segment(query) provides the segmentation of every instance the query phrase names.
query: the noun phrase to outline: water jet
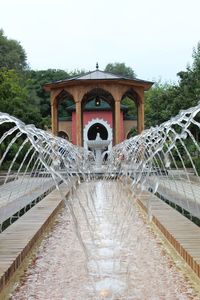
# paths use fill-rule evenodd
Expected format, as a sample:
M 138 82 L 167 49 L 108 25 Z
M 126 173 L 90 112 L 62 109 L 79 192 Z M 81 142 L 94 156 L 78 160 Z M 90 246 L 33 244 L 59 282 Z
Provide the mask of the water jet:
M 11 276 L 16 270 L 34 242 L 44 229 L 43 225 L 60 209 L 61 202 L 66 207 L 60 214 L 54 228 L 37 250 L 37 262 L 27 270 L 20 288 L 12 292 L 11 299 L 25 299 L 32 296 L 41 299 L 46 299 L 47 292 L 51 299 L 76 297 L 76 299 L 129 299 L 133 298 L 148 299 L 150 292 L 152 297 L 174 299 L 180 297 L 184 299 L 196 297 L 191 289 L 191 285 L 186 282 L 183 275 L 178 272 L 175 264 L 160 245 L 159 236 L 151 233 L 151 221 L 155 224 L 176 250 L 190 266 L 196 276 L 200 277 L 199 251 L 200 247 L 200 229 L 176 210 L 165 203 L 157 195 L 162 196 L 174 203 L 174 208 L 181 208 L 196 218 L 200 218 L 199 185 L 199 172 L 197 159 L 200 148 L 194 137 L 194 125 L 199 131 L 200 125 L 198 121 L 200 106 L 197 105 L 156 128 L 152 128 L 114 147 L 109 153 L 101 180 L 97 180 L 94 173 L 101 168 L 103 148 L 108 146 L 109 141 L 102 141 L 97 137 L 96 141 L 89 142 L 88 146 L 100 150 L 96 156 L 96 169 L 86 172 L 87 154 L 83 148 L 74 146 L 68 142 L 32 126 L 27 126 L 17 119 L 6 114 L 0 113 L 0 122 L 2 129 L 0 144 L 5 146 L 0 158 L 0 165 L 5 169 L 1 179 L 0 192 L 0 224 L 9 219 L 10 224 L 0 235 L 0 251 L 1 289 L 5 289 Z M 140 207 L 149 213 L 149 220 L 140 218 Z M 25 209 L 31 203 L 35 204 L 28 212 L 21 216 L 20 210 Z M 197 149 L 190 153 L 190 143 Z M 11 222 L 13 214 L 18 219 L 15 223 Z M 12 149 L 17 146 L 17 151 L 13 154 Z M 56 285 L 50 290 L 53 281 Z M 33 285 L 37 281 L 37 290 Z M 9 124 L 9 129 L 2 125 Z M 9 252 L 9 259 L 4 259 Z M 184 165 L 187 160 L 188 166 Z

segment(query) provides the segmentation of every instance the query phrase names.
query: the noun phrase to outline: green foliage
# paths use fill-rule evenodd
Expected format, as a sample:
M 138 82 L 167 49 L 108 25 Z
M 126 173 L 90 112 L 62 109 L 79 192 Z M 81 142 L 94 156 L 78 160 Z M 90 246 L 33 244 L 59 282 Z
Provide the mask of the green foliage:
M 124 64 L 126 63 L 120 63 L 116 62 L 114 63 L 110 63 L 106 65 L 108 66 L 106 66 L 104 71 L 118 75 L 120 75 L 124 77 L 133 78 L 137 77 L 136 76 L 136 75 L 132 68 L 130 67 L 128 67 Z
M 39 127 L 43 127 L 44 123 L 40 114 L 39 107 L 40 103 L 37 98 L 33 96 L 29 87 L 31 83 L 27 80 L 26 75 L 27 69 L 26 56 L 25 52 L 20 43 L 14 40 L 8 39 L 4 34 L 3 30 L 0 30 L 0 111 L 5 112 L 14 116 L 20 119 L 26 123 L 33 123 Z
M 167 84 L 168 83 L 163 84 L 159 82 L 154 85 L 154 87 L 145 94 L 145 123 L 146 127 L 155 126 L 165 121 L 178 114 L 180 110 L 187 109 L 192 106 L 196 106 L 200 98 L 200 43 L 198 43 L 197 48 L 193 50 L 193 62 L 191 66 L 187 66 L 186 70 L 178 73 L 179 78 L 179 82 L 175 85 Z M 192 140 L 188 138 L 184 142 L 187 149 L 191 156 L 193 162 L 196 168 L 198 174 L 200 174 L 200 160 L 198 156 L 199 154 Z M 184 162 L 185 167 L 189 168 L 193 167 L 187 153 L 182 144 L 179 141 L 176 145 L 179 152 Z M 196 125 L 195 127 L 192 123 L 189 129 L 198 143 L 200 136 L 199 130 Z M 172 152 L 177 165 L 179 168 L 183 168 L 183 164 L 181 161 L 177 151 L 174 149 Z M 200 122 L 200 114 L 195 117 L 196 121 Z M 175 131 L 180 133 L 181 129 L 176 126 Z M 172 167 L 176 166 L 172 163 Z
M 136 77 L 134 70 L 130 67 L 128 67 L 124 64 L 126 63 L 120 63 L 117 62 L 113 63 L 108 63 L 104 70 L 105 72 L 114 73 L 112 74 L 120 75 L 124 77 L 127 77 L 132 79 Z M 126 116 L 136 116 L 137 114 L 137 108 L 133 100 L 127 97 L 125 97 L 122 102 L 122 104 L 127 106 L 128 108 L 128 112 L 127 110 Z
M 200 43 L 198 43 L 197 48 L 193 50 L 193 61 L 192 66 L 188 66 L 186 70 L 186 71 L 179 72 L 178 75 L 180 79 L 179 86 L 179 98 L 178 96 L 174 104 L 181 103 L 181 108 L 185 109 L 191 106 L 192 106 L 196 105 L 200 98 Z
M 200 177 L 200 158 L 198 157 L 194 157 L 193 160 L 193 162 L 195 166 L 197 172 Z
M 73 77 L 84 75 L 86 72 L 84 69 L 78 70 L 80 69 L 74 69 L 74 70 L 69 72 L 68 75 L 69 73 L 70 78 Z
M 154 84 L 154 85 L 149 91 L 145 93 L 145 123 L 146 127 L 154 126 L 158 125 L 171 118 L 172 115 L 177 114 L 172 109 L 174 97 L 176 96 L 176 86 L 172 86 L 168 84 L 167 83 L 163 84 L 159 82 Z
M 125 116 L 136 116 L 137 118 L 137 107 L 134 101 L 128 97 L 126 97 L 122 100 L 122 104 L 128 107 L 127 114 L 126 112 Z
M 26 54 L 23 48 L 18 41 L 10 39 L 9 39 L 4 35 L 4 31 L 0 28 L 0 69 L 3 68 L 14 69 L 20 71 L 26 68 L 27 68 L 26 58 Z
M 166 84 L 168 83 L 163 84 L 160 82 L 156 83 L 153 88 L 148 91 L 145 95 L 145 122 L 146 127 L 155 126 L 161 123 L 178 114 L 180 110 L 188 108 L 197 104 L 200 99 L 200 43 L 198 43 L 197 48 L 193 50 L 193 61 L 192 65 L 187 67 L 186 71 L 182 71 L 177 74 L 180 79 L 178 85 Z
M 42 70 L 38 71 L 31 70 L 27 70 L 24 74 L 26 81 L 26 86 L 28 90 L 29 94 L 30 102 L 39 107 L 42 118 L 45 125 L 50 126 L 50 121 L 51 111 L 49 95 L 43 88 L 46 83 L 55 82 L 60 80 L 64 80 L 72 77 L 84 74 L 84 70 L 78 71 L 80 70 L 75 70 L 71 72 L 67 72 L 63 70 L 51 69 L 46 70 Z M 68 99 L 63 99 L 59 104 L 58 111 L 59 109 L 59 116 L 62 117 L 68 116 L 66 111 L 66 107 L 74 104 Z
M 43 126 L 42 125 L 42 119 L 38 107 L 31 103 L 29 99 L 28 91 L 24 85 L 22 76 L 14 70 L 10 70 L 3 68 L 0 71 L 0 111 L 8 113 L 20 119 L 26 123 L 32 123 L 39 127 Z
M 30 143 L 25 144 L 21 150 L 20 152 L 19 149 L 22 144 L 24 140 L 25 136 L 24 137 L 20 137 L 15 143 L 13 143 L 7 154 L 0 167 L 1 170 L 8 170 L 11 165 L 13 162 L 14 161 L 14 163 L 11 170 L 18 170 L 21 165 L 23 161 L 24 157 L 28 151 L 30 147 Z M 0 157 L 6 150 L 10 143 L 12 139 L 12 137 L 9 137 L 0 146 Z M 23 165 L 21 169 L 21 171 L 25 170 L 25 167 L 26 169 L 28 158 Z M 29 166 L 29 171 L 32 167 L 34 162 L 32 162 Z M 30 159 L 32 153 L 30 153 L 29 156 Z M 17 153 L 17 157 L 15 158 L 15 157 Z
M 47 82 L 52 82 L 69 78 L 69 74 L 66 72 L 62 70 L 49 69 L 47 70 L 43 70 L 39 71 L 29 70 L 25 72 L 26 84 L 29 94 L 30 102 L 38 106 L 39 104 L 40 113 L 43 120 L 46 125 L 50 125 L 50 118 L 51 112 L 49 95 L 43 88 L 44 84 L 49 83 Z M 44 121 L 46 120 L 47 122 Z
M 136 128 L 131 128 L 131 129 L 128 134 L 127 137 L 128 139 L 137 135 L 138 133 Z
M 72 112 L 68 112 L 67 109 L 69 107 L 76 104 L 74 103 L 73 99 L 69 98 L 66 98 L 61 101 L 60 102 L 58 108 L 58 114 L 59 118 L 67 117 L 71 117 L 72 116 Z

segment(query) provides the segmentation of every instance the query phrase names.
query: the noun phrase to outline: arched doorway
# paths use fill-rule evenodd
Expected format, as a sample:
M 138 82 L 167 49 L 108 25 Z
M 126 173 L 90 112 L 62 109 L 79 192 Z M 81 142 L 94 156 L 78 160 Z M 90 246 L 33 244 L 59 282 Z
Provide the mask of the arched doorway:
M 89 140 L 94 140 L 96 137 L 98 131 L 100 133 L 100 137 L 104 140 L 110 140 L 111 142 L 108 147 L 108 150 L 111 150 L 113 142 L 113 131 L 111 127 L 108 122 L 102 119 L 96 118 L 94 119 L 93 119 L 87 123 L 83 130 L 84 142 L 84 148 L 87 149 L 88 149 L 87 142 Z
M 89 129 L 87 135 L 88 136 L 88 140 L 95 140 L 97 135 L 97 133 L 99 133 L 102 140 L 107 140 L 108 138 L 108 132 L 105 126 L 100 123 L 96 123 L 92 125 Z
M 133 90 L 135 89 L 129 89 L 123 94 L 122 98 L 121 103 L 127 107 L 127 110 L 124 115 L 124 122 L 125 132 L 129 132 L 134 129 L 135 132 L 135 129 L 137 133 L 140 133 L 142 130 L 141 126 L 141 122 L 139 122 L 140 118 L 138 115 L 139 115 L 139 108 L 140 98 L 138 94 Z M 130 136 L 126 138 L 128 138 L 131 136 L 129 135 Z
M 96 88 L 88 90 L 84 95 L 81 102 L 82 120 L 82 135 L 84 140 L 84 131 L 83 133 L 84 128 L 87 124 L 89 122 L 94 119 L 100 119 L 101 121 L 97 127 L 100 126 L 101 132 L 100 136 L 103 135 L 103 128 L 101 124 L 106 128 L 107 125 L 103 125 L 102 121 L 109 123 L 110 127 L 114 128 L 114 111 L 115 113 L 114 104 L 114 99 L 112 95 L 106 89 L 98 88 L 96 86 Z M 91 135 L 95 130 L 95 125 L 91 130 Z M 100 138 L 104 139 L 108 139 L 108 135 L 107 138 L 103 137 Z M 95 136 L 93 139 L 97 138 L 96 137 L 96 133 Z M 104 134 L 105 136 L 105 132 L 104 130 Z
M 67 133 L 63 131 L 59 131 L 58 133 L 58 137 L 60 137 L 69 141 L 69 137 Z

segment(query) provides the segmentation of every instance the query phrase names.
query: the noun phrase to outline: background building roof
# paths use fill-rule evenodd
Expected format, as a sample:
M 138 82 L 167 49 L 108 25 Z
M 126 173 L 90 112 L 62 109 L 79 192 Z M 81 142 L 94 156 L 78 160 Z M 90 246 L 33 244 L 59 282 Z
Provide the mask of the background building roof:
M 117 80 L 127 81 L 135 83 L 144 84 L 149 86 L 149 87 L 153 85 L 154 82 L 144 80 L 136 78 L 125 77 L 123 76 L 110 73 L 102 71 L 98 69 L 95 70 L 81 75 L 80 75 L 62 80 L 56 81 L 49 83 L 45 84 L 44 86 L 46 90 L 49 90 L 49 88 L 54 87 L 55 87 L 60 84 L 65 84 L 63 83 L 69 84 L 73 82 L 75 83 L 76 81 L 95 80 L 93 81 L 100 80 L 109 80 L 113 81 Z

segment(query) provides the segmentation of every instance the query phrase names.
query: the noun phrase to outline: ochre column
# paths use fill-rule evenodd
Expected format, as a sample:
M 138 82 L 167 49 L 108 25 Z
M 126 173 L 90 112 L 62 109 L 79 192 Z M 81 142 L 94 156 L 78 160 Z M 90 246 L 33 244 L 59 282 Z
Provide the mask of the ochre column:
M 121 130 L 120 115 L 120 100 L 115 100 L 115 144 L 117 144 L 121 142 Z
M 59 134 L 58 133 L 58 113 L 57 102 L 54 96 L 52 94 L 51 96 L 51 119 L 52 133 L 55 135 Z
M 82 134 L 82 126 L 81 111 L 81 102 L 79 101 L 77 102 L 76 103 L 76 144 L 79 146 L 83 145 L 82 144 L 81 136 Z
M 139 103 L 138 106 L 138 122 L 137 120 L 138 124 L 138 133 L 140 134 L 144 129 L 144 103 L 143 101 Z

